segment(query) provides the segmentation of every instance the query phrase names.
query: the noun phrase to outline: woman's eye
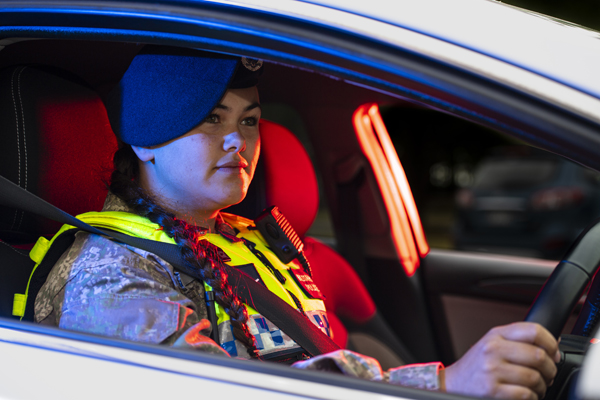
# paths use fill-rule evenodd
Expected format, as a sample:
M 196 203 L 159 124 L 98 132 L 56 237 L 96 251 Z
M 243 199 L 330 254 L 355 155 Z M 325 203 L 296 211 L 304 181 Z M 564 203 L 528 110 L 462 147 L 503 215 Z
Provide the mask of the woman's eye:
M 220 122 L 219 116 L 216 114 L 210 114 L 205 118 L 204 122 L 207 123 L 215 124 Z
M 250 118 L 245 118 L 242 122 L 243 125 L 252 126 L 253 126 L 257 125 L 258 119 L 254 117 L 248 117 Z

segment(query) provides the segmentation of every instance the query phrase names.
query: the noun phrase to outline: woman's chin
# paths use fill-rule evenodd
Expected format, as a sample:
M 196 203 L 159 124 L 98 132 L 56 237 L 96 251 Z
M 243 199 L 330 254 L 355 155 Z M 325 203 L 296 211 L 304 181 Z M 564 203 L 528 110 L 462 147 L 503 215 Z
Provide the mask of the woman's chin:
M 221 199 L 220 204 L 222 205 L 221 209 L 224 209 L 237 204 L 243 201 L 246 196 L 247 190 L 242 190 L 244 191 L 240 191 L 229 193 L 225 198 Z

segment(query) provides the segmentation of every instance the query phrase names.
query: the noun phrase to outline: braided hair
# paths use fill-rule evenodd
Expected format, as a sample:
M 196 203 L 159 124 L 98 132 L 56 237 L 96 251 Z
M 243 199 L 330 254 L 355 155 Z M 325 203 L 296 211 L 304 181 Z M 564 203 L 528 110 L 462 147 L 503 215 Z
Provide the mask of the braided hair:
M 214 248 L 209 246 L 207 241 L 202 239 L 203 230 L 182 220 L 156 202 L 138 183 L 139 171 L 138 159 L 130 145 L 124 144 L 114 155 L 114 170 L 111 175 L 109 188 L 111 192 L 122 200 L 137 214 L 146 218 L 162 227 L 165 233 L 172 237 L 178 245 L 187 266 L 199 271 L 204 281 L 214 289 L 216 302 L 223 308 L 230 318 L 234 337 L 246 347 L 251 358 L 258 357 L 255 341 L 247 326 L 248 314 L 245 306 L 227 283 L 227 277 L 221 266 L 223 262 L 215 253 Z

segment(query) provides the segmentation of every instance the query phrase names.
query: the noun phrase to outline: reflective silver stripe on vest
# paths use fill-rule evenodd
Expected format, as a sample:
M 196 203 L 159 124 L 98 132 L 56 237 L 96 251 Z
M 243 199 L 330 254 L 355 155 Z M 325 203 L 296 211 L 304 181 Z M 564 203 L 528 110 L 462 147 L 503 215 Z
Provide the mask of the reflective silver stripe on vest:
M 252 334 L 255 338 L 257 347 L 261 356 L 265 356 L 269 354 L 286 350 L 299 349 L 301 348 L 286 334 L 262 315 L 258 314 L 249 316 L 248 325 Z M 219 324 L 219 330 L 220 344 L 232 357 L 249 358 L 246 347 L 233 337 L 231 322 L 229 320 Z M 326 312 L 320 311 L 307 311 L 306 316 L 326 334 L 330 337 L 331 331 Z
M 276 352 L 301 348 L 291 338 L 263 316 L 258 314 L 249 316 L 248 324 L 250 331 L 256 339 L 256 344 L 260 355 L 263 356 Z M 233 337 L 232 328 L 230 321 L 225 321 L 219 325 L 219 333 L 221 345 L 232 357 L 250 358 L 247 351 L 246 347 Z

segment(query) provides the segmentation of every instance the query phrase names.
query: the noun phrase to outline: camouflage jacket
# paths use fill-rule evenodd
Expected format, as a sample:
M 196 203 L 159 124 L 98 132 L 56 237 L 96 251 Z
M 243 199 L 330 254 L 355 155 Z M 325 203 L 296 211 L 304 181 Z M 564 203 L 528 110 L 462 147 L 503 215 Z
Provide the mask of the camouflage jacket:
M 204 297 L 204 285 L 200 282 L 194 281 L 181 288 L 179 278 L 171 265 L 152 253 L 85 232 L 78 232 L 72 246 L 60 257 L 37 296 L 35 303 L 35 319 L 37 323 L 128 340 L 196 349 L 222 355 L 229 355 L 224 349 L 209 338 L 211 327 L 207 319 L 207 309 Z M 438 389 L 438 363 L 401 367 L 384 373 L 376 360 L 345 350 L 335 352 L 295 363 L 296 368 L 334 371 L 371 380 L 381 380 L 408 386 L 432 389 Z M 131 211 L 120 199 L 109 193 L 103 211 Z M 233 233 L 233 228 L 218 218 L 216 230 Z M 231 355 L 248 358 L 245 353 Z M 275 328 L 272 323 L 266 321 L 270 328 Z

